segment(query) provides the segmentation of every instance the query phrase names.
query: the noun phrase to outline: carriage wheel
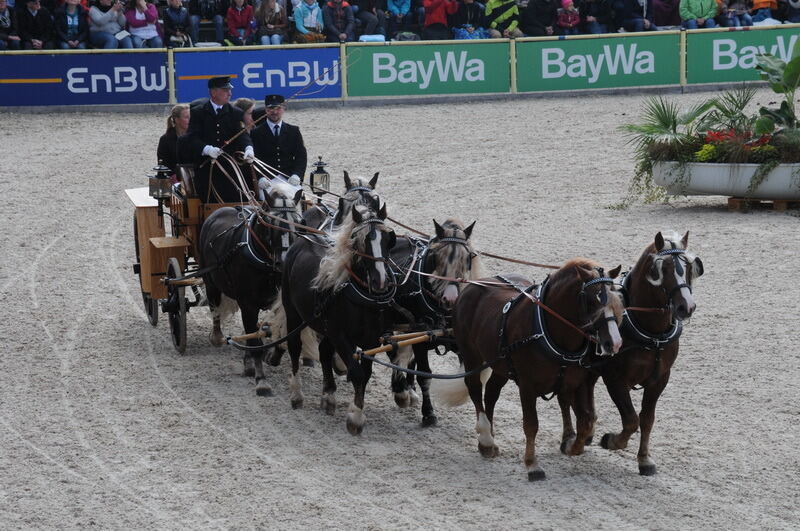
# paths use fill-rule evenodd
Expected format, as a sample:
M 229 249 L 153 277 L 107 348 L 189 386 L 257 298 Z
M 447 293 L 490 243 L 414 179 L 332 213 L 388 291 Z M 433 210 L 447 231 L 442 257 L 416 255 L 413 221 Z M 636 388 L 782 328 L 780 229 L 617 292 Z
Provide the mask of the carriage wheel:
M 150 295 L 142 289 L 141 291 L 145 310 L 148 318 L 149 323 L 153 326 L 157 326 L 159 315 L 159 307 L 158 300 L 154 300 Z M 136 214 L 134 211 L 133 227 L 136 263 L 140 265 L 140 251 L 138 239 L 138 230 Z M 140 289 L 142 288 L 141 270 L 139 271 Z
M 168 294 L 167 299 L 164 303 L 164 310 L 168 315 L 168 319 L 173 345 L 180 354 L 186 351 L 186 308 L 185 287 L 168 284 L 167 289 Z M 174 257 L 169 259 L 167 266 L 167 277 L 171 279 L 182 279 L 183 273 L 178 260 Z

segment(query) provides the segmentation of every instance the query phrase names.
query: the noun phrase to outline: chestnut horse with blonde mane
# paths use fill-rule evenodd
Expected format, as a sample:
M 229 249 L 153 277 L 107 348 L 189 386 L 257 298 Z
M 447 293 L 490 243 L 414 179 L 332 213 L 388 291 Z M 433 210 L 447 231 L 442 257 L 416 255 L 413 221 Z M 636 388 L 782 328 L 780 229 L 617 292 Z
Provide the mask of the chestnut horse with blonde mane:
M 622 315 L 622 298 L 613 281 L 620 271 L 619 266 L 605 274 L 597 262 L 583 258 L 576 258 L 569 261 L 538 286 L 518 275 L 502 275 L 467 286 L 458 298 L 453 314 L 454 332 L 460 357 L 468 374 L 463 381 L 452 380 L 455 384 L 437 385 L 436 393 L 443 403 L 453 405 L 464 402 L 468 392 L 476 411 L 479 452 L 487 458 L 499 455 L 493 436 L 494 408 L 503 387 L 510 378 L 517 382 L 523 413 L 523 427 L 526 438 L 524 460 L 530 481 L 545 479 L 545 473 L 538 463 L 535 451 L 535 440 L 538 430 L 536 400 L 550 393 L 564 392 L 566 396 L 586 381 L 588 374 L 581 364 L 592 357 L 598 347 L 602 356 L 610 356 L 617 352 L 622 342 L 618 328 Z M 576 408 L 578 436 L 562 442 L 562 450 L 571 455 L 581 453 L 586 439 L 593 429 L 590 411 Z M 492 373 L 483 386 L 484 378 L 490 365 Z

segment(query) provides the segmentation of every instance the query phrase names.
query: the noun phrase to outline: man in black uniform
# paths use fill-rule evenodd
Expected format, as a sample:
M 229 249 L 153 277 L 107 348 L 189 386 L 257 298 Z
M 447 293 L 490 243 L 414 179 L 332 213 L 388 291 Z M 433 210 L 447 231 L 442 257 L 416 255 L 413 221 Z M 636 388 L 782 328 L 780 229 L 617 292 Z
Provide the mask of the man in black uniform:
M 213 190 L 209 190 L 209 170 L 212 159 L 216 159 L 222 151 L 233 155 L 236 151 L 244 152 L 244 161 L 251 164 L 255 158 L 251 140 L 246 130 L 227 145 L 224 143 L 244 129 L 243 112 L 230 104 L 232 85 L 228 76 L 210 78 L 208 84 L 210 99 L 204 105 L 192 107 L 188 133 L 179 139 L 179 153 L 185 159 L 181 161 L 196 164 L 194 184 L 198 196 L 205 202 L 237 202 L 242 200 L 237 188 L 217 167 L 212 173 Z
M 282 95 L 267 95 L 265 99 L 265 106 L 266 120 L 252 131 L 251 135 L 256 156 L 262 161 L 274 168 L 284 175 L 290 184 L 298 187 L 301 183 L 305 173 L 307 161 L 307 153 L 299 127 L 283 122 L 284 106 L 285 101 Z

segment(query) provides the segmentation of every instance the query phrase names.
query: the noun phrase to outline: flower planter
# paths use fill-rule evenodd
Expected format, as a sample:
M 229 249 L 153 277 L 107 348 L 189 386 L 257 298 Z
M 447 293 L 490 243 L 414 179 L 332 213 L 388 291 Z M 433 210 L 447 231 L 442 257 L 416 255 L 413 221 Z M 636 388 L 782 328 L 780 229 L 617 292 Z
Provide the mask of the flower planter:
M 756 199 L 783 200 L 800 200 L 800 164 L 782 164 L 773 169 L 752 193 L 747 193 L 751 180 L 760 164 L 694 163 L 687 163 L 682 167 L 676 162 L 658 162 L 653 165 L 653 181 L 666 189 L 668 193 L 675 195 L 719 195 L 733 197 L 744 197 Z

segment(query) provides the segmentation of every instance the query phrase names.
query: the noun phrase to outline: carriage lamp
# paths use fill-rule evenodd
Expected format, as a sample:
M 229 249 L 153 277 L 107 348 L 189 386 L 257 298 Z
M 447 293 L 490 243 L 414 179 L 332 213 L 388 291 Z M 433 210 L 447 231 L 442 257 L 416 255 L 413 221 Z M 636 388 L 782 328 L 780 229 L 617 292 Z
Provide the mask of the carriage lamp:
M 159 165 L 152 169 L 157 173 L 155 177 L 149 175 L 149 195 L 155 199 L 160 200 L 164 200 L 170 198 L 171 194 L 171 184 L 170 175 L 172 172 L 169 168 L 163 165 Z
M 325 193 L 330 192 L 330 176 L 324 169 L 327 164 L 322 161 L 322 156 L 318 156 L 318 161 L 314 163 L 315 169 L 310 175 L 310 182 L 313 192 L 320 197 Z

